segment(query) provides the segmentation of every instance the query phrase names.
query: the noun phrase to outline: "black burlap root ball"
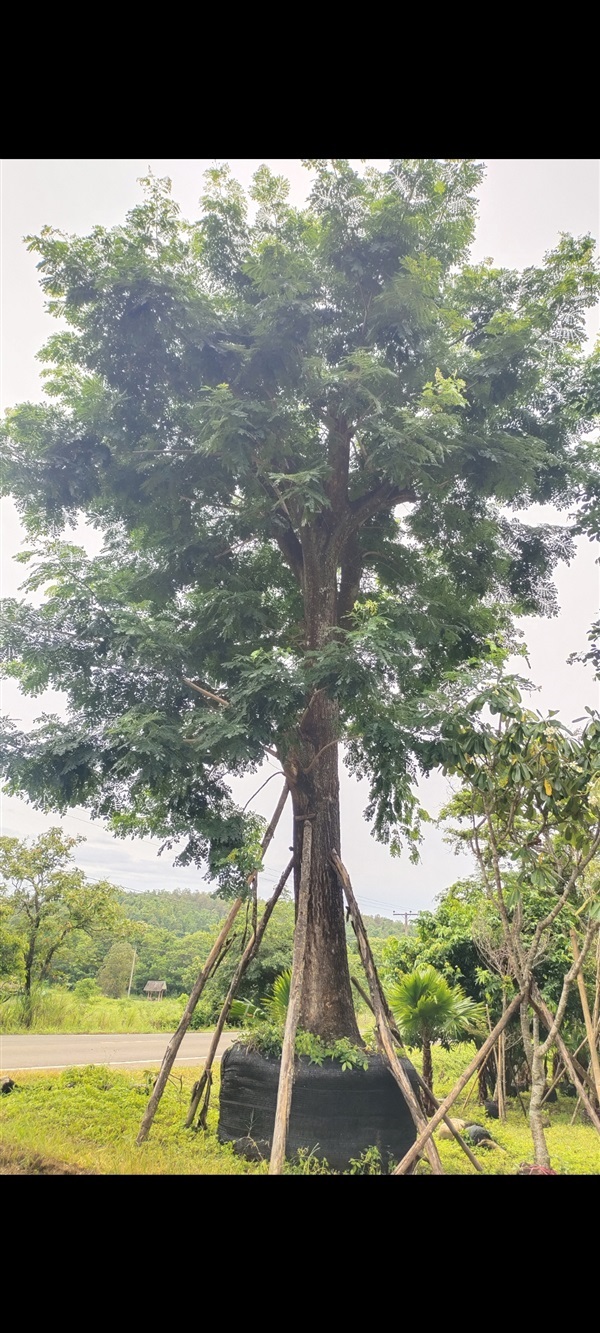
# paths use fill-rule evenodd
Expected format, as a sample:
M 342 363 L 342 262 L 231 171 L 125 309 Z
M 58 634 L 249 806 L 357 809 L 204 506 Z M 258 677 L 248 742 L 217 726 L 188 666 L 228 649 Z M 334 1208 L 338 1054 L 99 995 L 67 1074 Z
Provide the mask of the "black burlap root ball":
M 379 1055 L 371 1055 L 368 1069 L 343 1070 L 339 1061 L 325 1059 L 322 1065 L 311 1064 L 306 1057 L 298 1057 L 296 1064 L 286 1154 L 289 1159 L 301 1150 L 327 1162 L 334 1171 L 343 1171 L 369 1148 L 376 1147 L 380 1153 L 384 1170 L 388 1169 L 390 1161 L 399 1161 L 415 1140 L 415 1128 L 401 1091 Z M 240 1043 L 236 1043 L 224 1054 L 221 1064 L 220 1118 L 217 1131 L 220 1142 L 232 1142 L 236 1152 L 254 1159 L 270 1155 L 275 1116 L 280 1065 L 280 1059 L 265 1056 Z M 415 1094 L 419 1091 L 416 1071 L 410 1061 L 403 1059 L 402 1063 Z

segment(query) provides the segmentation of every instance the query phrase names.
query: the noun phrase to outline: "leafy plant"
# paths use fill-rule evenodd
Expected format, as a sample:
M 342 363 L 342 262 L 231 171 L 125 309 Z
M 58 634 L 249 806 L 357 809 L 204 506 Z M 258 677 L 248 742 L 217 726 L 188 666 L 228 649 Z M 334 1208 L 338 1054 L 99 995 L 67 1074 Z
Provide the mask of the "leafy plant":
M 388 990 L 389 1003 L 403 1040 L 410 1046 L 420 1047 L 423 1052 L 423 1077 L 429 1088 L 433 1091 L 433 1068 L 431 1056 L 432 1042 L 441 1039 L 446 1042 L 459 1040 L 468 1034 L 482 1029 L 485 1019 L 484 1007 L 471 999 L 457 986 L 453 987 L 432 966 L 420 968 L 399 978 Z
M 289 1002 L 291 979 L 291 969 L 287 969 L 275 978 L 271 990 L 271 994 L 263 998 L 259 1006 L 248 1000 L 238 999 L 233 1001 L 230 1012 L 232 1018 L 250 1025 L 262 1023 L 272 1026 L 284 1025 Z
M 242 1000 L 234 1001 L 231 1010 L 232 1015 L 247 1025 L 247 1031 L 240 1033 L 240 1039 L 268 1056 L 280 1057 L 282 1048 L 283 1034 L 289 999 L 292 970 L 288 969 L 277 977 L 272 986 L 271 995 L 264 998 L 261 1006 Z M 339 1061 L 343 1070 L 358 1068 L 368 1069 L 368 1058 L 364 1050 L 346 1038 L 327 1043 L 314 1033 L 298 1028 L 295 1040 L 295 1055 L 307 1057 L 311 1063 L 321 1065 L 328 1059 Z
M 380 1150 L 373 1145 L 366 1148 L 362 1154 L 357 1158 L 350 1158 L 349 1168 L 343 1173 L 346 1175 L 380 1175 L 385 1174 L 383 1161 Z M 388 1163 L 388 1170 L 392 1168 L 393 1162 Z

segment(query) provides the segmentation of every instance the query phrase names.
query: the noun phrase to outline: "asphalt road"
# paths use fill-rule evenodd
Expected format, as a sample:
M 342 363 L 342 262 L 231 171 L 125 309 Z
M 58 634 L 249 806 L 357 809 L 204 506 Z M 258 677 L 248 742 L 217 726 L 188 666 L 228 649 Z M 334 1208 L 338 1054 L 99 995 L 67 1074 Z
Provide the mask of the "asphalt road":
M 94 1064 L 145 1067 L 161 1064 L 170 1037 L 169 1033 L 152 1034 L 106 1034 L 12 1035 L 0 1036 L 0 1073 L 32 1069 L 56 1069 Z M 183 1039 L 175 1063 L 193 1065 L 201 1062 L 207 1055 L 212 1033 L 187 1032 Z M 219 1039 L 218 1056 L 235 1040 L 235 1034 L 225 1034 Z

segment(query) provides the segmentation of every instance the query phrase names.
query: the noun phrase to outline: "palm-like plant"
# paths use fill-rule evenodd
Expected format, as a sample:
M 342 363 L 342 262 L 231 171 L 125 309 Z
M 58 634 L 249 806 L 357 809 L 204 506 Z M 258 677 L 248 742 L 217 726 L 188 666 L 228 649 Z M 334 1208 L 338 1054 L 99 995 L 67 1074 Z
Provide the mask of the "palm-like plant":
M 280 973 L 275 979 L 271 987 L 271 995 L 262 998 L 260 1005 L 256 1005 L 252 1001 L 240 999 L 232 1002 L 230 1012 L 232 1016 L 249 1025 L 266 1022 L 275 1025 L 284 1025 L 288 1009 L 291 980 L 291 968 Z
M 433 1072 L 431 1056 L 431 1045 L 435 1040 L 452 1041 L 477 1032 L 482 1028 L 484 1020 L 484 1006 L 474 1001 L 458 986 L 452 987 L 433 966 L 423 966 L 401 977 L 388 991 L 389 1003 L 401 1035 L 407 1045 L 420 1047 L 423 1052 L 423 1079 L 433 1092 Z

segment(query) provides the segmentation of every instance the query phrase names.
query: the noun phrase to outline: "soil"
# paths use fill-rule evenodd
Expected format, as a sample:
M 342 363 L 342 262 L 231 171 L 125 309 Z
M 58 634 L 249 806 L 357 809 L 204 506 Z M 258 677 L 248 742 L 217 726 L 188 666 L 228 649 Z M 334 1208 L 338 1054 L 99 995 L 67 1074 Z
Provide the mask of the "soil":
M 97 1175 L 95 1171 L 71 1165 L 21 1149 L 4 1146 L 0 1146 L 0 1175 Z

